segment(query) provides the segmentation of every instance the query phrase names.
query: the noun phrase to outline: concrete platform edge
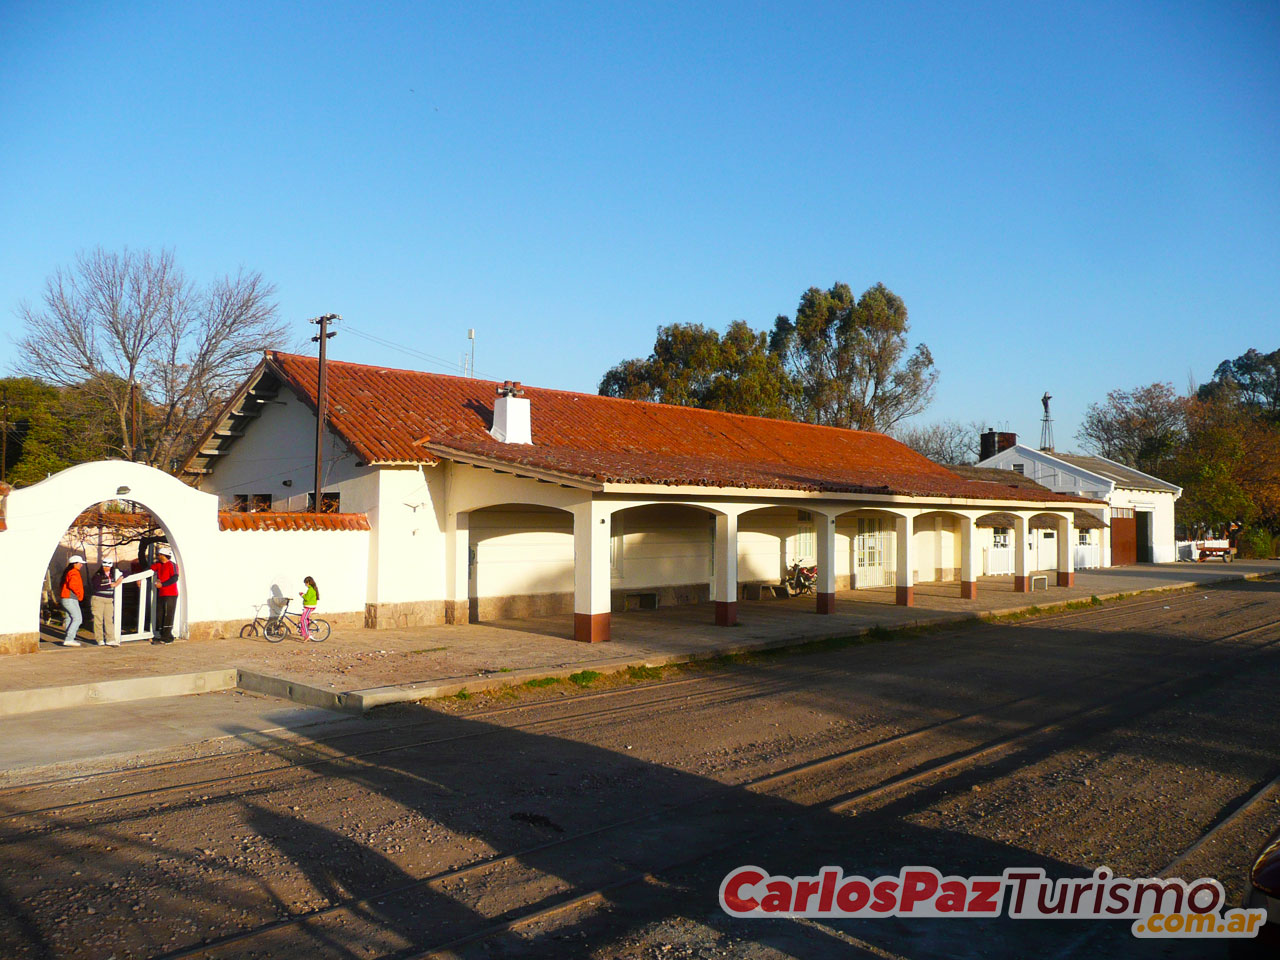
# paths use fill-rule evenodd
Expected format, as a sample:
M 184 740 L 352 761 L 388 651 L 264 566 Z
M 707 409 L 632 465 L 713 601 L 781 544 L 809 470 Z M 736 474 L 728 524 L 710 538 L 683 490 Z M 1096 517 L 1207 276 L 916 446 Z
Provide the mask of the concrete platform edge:
M 877 626 L 852 628 L 833 625 L 826 629 L 789 637 L 721 644 L 715 647 L 657 656 L 615 657 L 559 665 L 345 691 L 328 690 L 293 680 L 234 667 L 193 673 L 134 678 L 66 686 L 0 691 L 0 717 L 89 705 L 205 693 L 236 688 L 308 706 L 359 715 L 379 706 L 452 696 L 462 691 L 475 692 L 498 690 L 536 679 L 553 678 L 562 679 L 586 669 L 609 674 L 634 666 L 658 667 L 791 647 L 840 638 L 865 636 Z M 1079 598 L 1020 604 L 1001 609 L 919 616 L 911 621 L 879 626 L 894 630 L 925 626 L 942 627 L 1021 613 L 1035 607 L 1046 613 L 1089 601 Z M 1274 573 L 1231 574 L 1209 581 L 1190 581 L 1096 595 L 1099 601 L 1200 588 L 1233 581 L 1266 579 Z
M 113 703 L 211 692 L 236 688 L 238 681 L 236 669 L 216 669 L 194 673 L 130 678 L 83 684 L 6 691 L 0 692 L 0 716 L 10 716 L 103 703 Z
M 463 691 L 473 693 L 499 690 L 535 679 L 553 678 L 562 679 L 582 670 L 591 669 L 603 673 L 618 672 L 632 666 L 657 667 L 803 645 L 830 639 L 860 637 L 872 631 L 874 627 L 834 628 L 797 637 L 745 642 L 656 657 L 618 658 L 584 662 L 552 668 L 534 668 L 439 681 L 387 686 L 350 691 L 348 709 L 364 712 L 379 706 L 453 696 Z M 1030 603 L 1002 609 L 920 617 L 910 622 L 887 626 L 891 630 L 925 626 L 942 627 L 1023 612 L 1033 607 L 1048 612 L 1089 601 L 1080 598 L 1038 604 Z M 1189 581 L 1130 591 L 1121 591 L 1096 595 L 1101 600 L 1183 590 L 1242 580 L 1265 579 L 1273 574 L 1258 573 L 1225 576 L 1211 581 Z

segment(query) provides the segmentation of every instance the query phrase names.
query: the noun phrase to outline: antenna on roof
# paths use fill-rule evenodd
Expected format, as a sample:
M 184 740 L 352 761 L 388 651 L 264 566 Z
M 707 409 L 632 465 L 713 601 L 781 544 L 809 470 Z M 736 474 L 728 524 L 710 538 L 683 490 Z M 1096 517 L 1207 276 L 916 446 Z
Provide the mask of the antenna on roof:
M 1044 411 L 1041 423 L 1042 425 L 1040 443 L 1040 450 L 1046 452 L 1052 452 L 1054 447 L 1052 419 L 1050 413 L 1050 407 L 1051 395 L 1046 391 L 1041 399 Z
M 475 377 L 474 367 L 475 351 L 475 328 L 469 328 L 467 336 L 470 343 L 470 351 L 469 362 L 467 366 L 466 375 L 470 377 Z

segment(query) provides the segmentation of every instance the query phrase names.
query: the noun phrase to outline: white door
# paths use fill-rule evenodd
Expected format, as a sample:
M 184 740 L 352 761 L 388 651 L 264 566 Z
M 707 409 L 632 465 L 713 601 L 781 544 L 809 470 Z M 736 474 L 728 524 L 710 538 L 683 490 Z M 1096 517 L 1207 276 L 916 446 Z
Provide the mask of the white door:
M 1057 545 L 1056 530 L 1037 530 L 1033 531 L 1036 550 L 1034 561 L 1033 570 L 1057 570 Z

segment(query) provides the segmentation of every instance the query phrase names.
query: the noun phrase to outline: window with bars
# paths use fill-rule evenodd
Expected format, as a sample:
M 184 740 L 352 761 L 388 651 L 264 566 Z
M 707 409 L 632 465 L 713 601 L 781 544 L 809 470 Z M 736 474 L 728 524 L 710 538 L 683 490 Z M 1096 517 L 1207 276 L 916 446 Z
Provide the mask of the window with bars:
M 1006 548 L 1010 546 L 1011 528 L 1003 527 L 997 527 L 993 529 L 993 546 L 996 548 Z

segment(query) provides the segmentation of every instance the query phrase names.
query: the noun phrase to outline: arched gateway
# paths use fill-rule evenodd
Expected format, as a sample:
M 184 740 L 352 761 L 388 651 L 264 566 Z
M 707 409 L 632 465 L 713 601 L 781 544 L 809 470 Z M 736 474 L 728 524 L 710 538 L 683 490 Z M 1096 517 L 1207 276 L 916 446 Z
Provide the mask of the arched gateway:
M 174 633 L 185 633 L 188 623 L 212 618 L 217 573 L 218 497 L 194 489 L 162 471 L 133 462 L 113 460 L 76 465 L 30 487 L 9 491 L 0 502 L 0 653 L 29 653 L 38 649 L 40 590 L 49 559 L 69 527 L 83 511 L 105 501 L 128 500 L 145 507 L 157 520 L 172 547 L 181 573 L 179 602 L 174 625 Z

